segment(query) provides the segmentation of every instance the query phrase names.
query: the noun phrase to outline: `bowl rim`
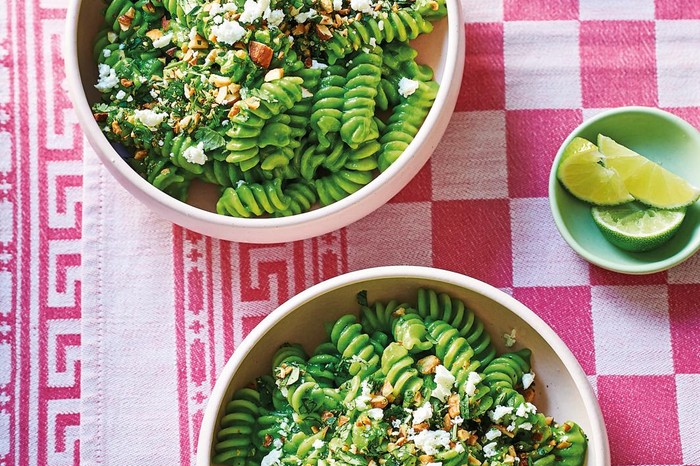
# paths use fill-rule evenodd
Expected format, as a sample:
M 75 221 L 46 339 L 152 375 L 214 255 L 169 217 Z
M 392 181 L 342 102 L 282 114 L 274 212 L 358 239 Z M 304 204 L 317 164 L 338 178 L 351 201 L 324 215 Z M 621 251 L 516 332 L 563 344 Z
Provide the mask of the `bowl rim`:
M 610 466 L 611 462 L 609 444 L 602 413 L 594 391 L 583 369 L 569 348 L 546 322 L 526 306 L 500 289 L 472 277 L 446 270 L 422 266 L 382 266 L 349 272 L 324 281 L 310 287 L 286 301 L 271 312 L 246 336 L 231 356 L 219 374 L 207 402 L 199 431 L 196 456 L 196 465 L 201 466 L 211 466 L 211 447 L 216 428 L 217 415 L 229 385 L 235 374 L 250 351 L 263 336 L 282 319 L 304 304 L 310 302 L 319 296 L 354 283 L 391 278 L 405 278 L 433 280 L 476 292 L 508 309 L 527 323 L 549 344 L 565 366 L 583 399 L 584 407 L 590 418 L 592 429 L 587 435 L 595 439 L 595 443 L 600 446 L 592 463 L 601 466 Z
M 696 139 L 700 140 L 700 132 L 688 122 L 679 116 L 664 110 L 655 107 L 639 106 L 624 106 L 603 111 L 584 121 L 573 130 L 561 144 L 552 163 L 549 176 L 548 194 L 550 209 L 556 226 L 561 236 L 574 251 L 585 260 L 606 270 L 632 275 L 645 275 L 663 271 L 678 265 L 687 260 L 700 250 L 700 239 L 690 243 L 688 247 L 669 257 L 656 261 L 639 264 L 624 264 L 613 262 L 593 253 L 584 247 L 575 239 L 566 226 L 561 212 L 557 204 L 556 188 L 560 184 L 555 174 L 565 148 L 580 132 L 590 125 L 602 119 L 626 113 L 643 113 L 655 116 L 666 120 L 677 126 Z
M 430 149 L 429 136 L 434 137 L 437 129 L 443 134 L 455 107 L 464 67 L 465 38 L 461 4 L 458 0 L 446 0 L 448 12 L 446 33 L 445 64 L 443 68 L 443 79 L 432 107 L 415 137 L 397 160 L 385 171 L 376 176 L 370 183 L 351 195 L 329 205 L 296 215 L 276 218 L 241 218 L 225 216 L 196 207 L 180 201 L 157 189 L 136 173 L 119 155 L 106 138 L 95 121 L 83 86 L 79 67 L 78 48 L 78 19 L 83 0 L 70 0 L 66 21 L 66 31 L 63 47 L 68 91 L 80 125 L 90 144 L 102 162 L 121 185 L 146 204 L 142 197 L 153 199 L 167 214 L 147 204 L 150 209 L 158 212 L 160 216 L 178 224 L 185 219 L 215 226 L 244 229 L 254 233 L 272 229 L 279 231 L 300 226 L 344 213 L 351 207 L 373 197 L 389 180 L 399 176 L 415 158 L 420 163 L 395 192 L 405 187 L 431 156 L 437 143 Z M 304 234 L 290 235 L 271 241 L 250 241 L 255 242 L 277 242 L 304 239 L 318 235 Z M 378 205 L 355 219 L 351 214 L 343 227 L 368 214 L 390 200 L 395 193 Z M 421 160 L 418 156 L 424 146 L 431 152 Z M 446 112 L 448 117 L 442 128 L 435 128 L 445 117 Z M 340 227 L 327 228 L 327 232 Z

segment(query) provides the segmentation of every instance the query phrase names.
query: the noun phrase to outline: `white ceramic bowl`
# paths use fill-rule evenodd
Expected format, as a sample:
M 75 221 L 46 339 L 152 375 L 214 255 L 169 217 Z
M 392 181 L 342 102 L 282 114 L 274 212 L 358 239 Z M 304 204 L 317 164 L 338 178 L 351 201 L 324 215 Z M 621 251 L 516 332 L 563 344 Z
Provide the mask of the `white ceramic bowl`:
M 589 438 L 586 466 L 610 466 L 610 455 L 605 426 L 597 400 L 583 370 L 570 350 L 546 323 L 524 305 L 498 289 L 472 278 L 452 272 L 431 268 L 407 266 L 394 266 L 360 270 L 328 280 L 312 287 L 294 297 L 272 312 L 244 339 L 222 371 L 209 399 L 199 434 L 197 457 L 197 466 L 210 466 L 216 431 L 226 403 L 231 399 L 233 392 L 247 385 L 271 366 L 270 362 L 275 351 L 285 342 L 297 342 L 303 344 L 307 351 L 312 350 L 321 342 L 325 334 L 324 322 L 330 322 L 349 312 L 357 312 L 356 295 L 360 290 L 367 290 L 370 301 L 387 301 L 393 298 L 410 302 L 415 301 L 416 290 L 421 287 L 428 287 L 460 299 L 481 318 L 499 353 L 507 351 L 501 336 L 516 328 L 517 344 L 510 350 L 527 347 L 532 350 L 533 370 L 537 376 L 538 387 L 535 403 L 541 411 L 555 417 L 558 421 L 573 420 L 581 426 Z
M 70 94 L 82 128 L 92 146 L 106 167 L 122 186 L 159 215 L 181 226 L 216 238 L 253 243 L 271 243 L 292 241 L 320 235 L 343 227 L 371 213 L 394 196 L 414 177 L 429 158 L 442 137 L 453 112 L 460 86 L 464 63 L 464 32 L 459 0 L 446 0 L 448 16 L 436 23 L 434 31 L 411 42 L 419 52 L 419 62 L 433 66 L 436 79 L 441 85 L 436 101 L 416 137 L 403 154 L 392 166 L 361 190 L 334 204 L 299 215 L 283 218 L 243 219 L 215 214 L 216 190 L 207 189 L 191 192 L 189 204 L 182 203 L 155 188 L 137 174 L 118 154 L 100 130 L 93 117 L 90 105 L 100 99 L 94 85 L 97 80 L 97 67 L 93 57 L 93 40 L 102 24 L 103 0 L 70 0 L 65 47 L 66 76 Z

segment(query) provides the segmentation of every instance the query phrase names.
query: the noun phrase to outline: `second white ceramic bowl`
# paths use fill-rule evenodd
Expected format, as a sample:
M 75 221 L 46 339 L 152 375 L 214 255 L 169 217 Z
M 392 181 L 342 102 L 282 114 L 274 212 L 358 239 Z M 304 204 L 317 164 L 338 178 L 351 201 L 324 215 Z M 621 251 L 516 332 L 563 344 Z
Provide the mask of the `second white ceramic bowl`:
M 97 67 L 93 57 L 94 39 L 103 22 L 104 0 L 70 0 L 64 56 L 68 88 L 81 126 L 94 150 L 115 179 L 140 201 L 164 218 L 189 229 L 217 238 L 252 243 L 277 243 L 309 238 L 341 228 L 371 213 L 396 195 L 418 172 L 428 159 L 438 144 L 448 124 L 456 103 L 464 66 L 464 29 L 459 0 L 446 0 L 448 16 L 436 23 L 433 32 L 419 37 L 411 43 L 419 52 L 418 61 L 432 67 L 440 87 L 435 103 L 415 138 L 397 161 L 368 185 L 339 202 L 298 215 L 282 218 L 245 219 L 222 216 L 213 212 L 217 195 L 214 189 L 192 194 L 190 204 L 183 203 L 160 191 L 138 175 L 118 154 L 103 134 L 94 120 L 90 106 L 99 100 L 98 92 L 94 88 L 97 78 Z
M 483 322 L 499 353 L 507 352 L 501 335 L 516 330 L 517 344 L 510 351 L 526 347 L 532 350 L 533 371 L 537 374 L 536 404 L 539 410 L 561 422 L 572 419 L 583 428 L 589 439 L 588 454 L 585 466 L 610 466 L 610 455 L 605 426 L 597 400 L 583 370 L 570 350 L 548 325 L 527 307 L 498 289 L 472 278 L 449 271 L 423 267 L 394 266 L 360 270 L 331 279 L 314 286 L 292 298 L 271 313 L 244 339 L 222 371 L 209 398 L 199 434 L 197 457 L 197 466 L 210 466 L 213 448 L 219 423 L 226 405 L 235 391 L 247 385 L 271 368 L 272 356 L 281 344 L 289 342 L 301 343 L 308 352 L 322 342 L 325 334 L 324 323 L 334 321 L 345 314 L 357 312 L 356 295 L 360 290 L 367 290 L 370 301 L 388 301 L 395 298 L 402 302 L 414 302 L 418 288 L 427 287 L 462 300 Z

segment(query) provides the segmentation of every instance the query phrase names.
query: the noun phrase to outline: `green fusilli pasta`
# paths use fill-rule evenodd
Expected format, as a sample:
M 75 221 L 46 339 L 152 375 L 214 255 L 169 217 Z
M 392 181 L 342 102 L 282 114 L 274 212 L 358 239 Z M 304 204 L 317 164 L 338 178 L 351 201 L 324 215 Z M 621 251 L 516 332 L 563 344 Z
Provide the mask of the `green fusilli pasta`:
M 100 73 L 96 87 L 102 94 L 102 101 L 93 106 L 93 113 L 105 136 L 126 155 L 142 176 L 159 189 L 186 202 L 192 178 L 220 187 L 216 213 L 247 218 L 297 215 L 338 201 L 360 190 L 398 158 L 416 134 L 434 101 L 437 85 L 432 79 L 432 70 L 415 62 L 416 53 L 407 42 L 433 29 L 432 22 L 446 16 L 444 0 L 422 0 L 393 4 L 376 0 L 298 2 L 286 0 L 105 0 L 104 23 L 95 39 L 93 53 Z
M 272 375 L 261 376 L 253 387 L 239 390 L 227 406 L 218 431 L 213 462 L 237 465 L 262 464 L 270 466 L 299 465 L 329 466 L 334 464 L 416 466 L 427 463 L 458 466 L 477 465 L 583 466 L 586 457 L 587 439 L 580 426 L 570 421 L 560 424 L 538 411 L 532 400 L 531 352 L 525 348 L 493 357 L 484 365 L 466 339 L 478 319 L 461 301 L 442 293 L 421 289 L 414 304 L 393 300 L 386 303 L 368 303 L 364 292 L 358 295 L 361 319 L 350 313 L 327 325 L 328 336 L 309 357 L 300 345 L 283 345 L 272 358 Z

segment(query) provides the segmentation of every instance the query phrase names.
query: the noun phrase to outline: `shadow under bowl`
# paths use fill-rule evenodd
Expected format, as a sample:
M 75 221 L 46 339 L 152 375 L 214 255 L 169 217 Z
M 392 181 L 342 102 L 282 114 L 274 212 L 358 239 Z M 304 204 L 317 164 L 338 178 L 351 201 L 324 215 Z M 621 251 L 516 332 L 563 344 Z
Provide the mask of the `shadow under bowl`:
M 689 181 L 693 186 L 700 186 L 700 134 L 697 129 L 676 115 L 655 108 L 639 107 L 624 107 L 601 113 L 586 121 L 573 131 L 562 144 L 553 162 L 549 180 L 549 201 L 556 226 L 564 239 L 578 254 L 588 261 L 605 269 L 628 274 L 648 274 L 663 271 L 679 264 L 689 258 L 700 249 L 700 203 L 696 202 L 687 209 L 686 217 L 679 230 L 671 240 L 658 248 L 647 252 L 627 252 L 611 244 L 603 237 L 592 218 L 590 204 L 579 200 L 569 193 L 556 178 L 556 171 L 565 148 L 576 137 L 582 137 L 596 143 L 598 134 L 602 134 L 650 159 Z

